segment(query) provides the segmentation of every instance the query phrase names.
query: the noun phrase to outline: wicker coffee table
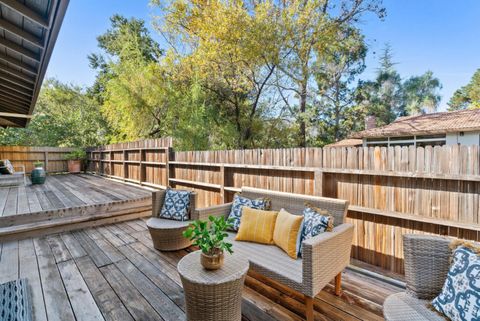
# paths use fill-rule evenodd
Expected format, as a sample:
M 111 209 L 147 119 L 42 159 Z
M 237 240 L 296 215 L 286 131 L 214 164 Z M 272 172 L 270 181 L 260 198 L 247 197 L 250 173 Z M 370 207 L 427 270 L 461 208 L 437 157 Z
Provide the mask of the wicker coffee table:
M 213 271 L 208 271 L 203 268 L 200 263 L 200 251 L 196 251 L 182 258 L 178 264 L 178 269 L 184 289 L 187 315 L 187 320 L 194 321 L 241 321 L 242 290 L 246 274 L 249 268 L 249 261 L 239 255 L 225 255 L 225 262 L 221 269 Z

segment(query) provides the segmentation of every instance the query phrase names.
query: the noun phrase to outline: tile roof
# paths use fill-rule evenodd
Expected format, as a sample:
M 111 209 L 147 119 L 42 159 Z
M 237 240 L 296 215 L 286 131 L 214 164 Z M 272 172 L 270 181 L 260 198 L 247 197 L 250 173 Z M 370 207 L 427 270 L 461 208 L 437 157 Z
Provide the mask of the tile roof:
M 361 146 L 363 142 L 362 139 L 345 139 L 334 143 L 323 146 L 326 147 L 350 147 Z
M 395 121 L 388 125 L 351 134 L 350 138 L 364 138 L 383 137 L 402 136 L 421 135 L 438 134 L 451 132 L 468 131 L 473 131 L 480 130 L 480 109 L 465 110 L 449 112 L 441 112 L 422 115 L 400 117 Z

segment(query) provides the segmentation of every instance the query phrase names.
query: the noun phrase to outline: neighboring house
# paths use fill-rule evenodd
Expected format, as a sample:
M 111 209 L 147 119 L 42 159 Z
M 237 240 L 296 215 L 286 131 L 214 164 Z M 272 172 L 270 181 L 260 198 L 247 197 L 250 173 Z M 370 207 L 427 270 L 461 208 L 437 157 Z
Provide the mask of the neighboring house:
M 361 139 L 345 139 L 334 143 L 323 146 L 326 147 L 359 147 L 363 145 L 363 140 Z
M 480 109 L 471 109 L 451 112 L 442 112 L 422 115 L 401 117 L 388 125 L 380 127 L 374 127 L 375 120 L 370 117 L 366 120 L 366 130 L 352 134 L 348 139 L 362 139 L 362 146 L 412 146 L 459 145 L 480 145 Z M 335 143 L 338 144 L 343 141 Z

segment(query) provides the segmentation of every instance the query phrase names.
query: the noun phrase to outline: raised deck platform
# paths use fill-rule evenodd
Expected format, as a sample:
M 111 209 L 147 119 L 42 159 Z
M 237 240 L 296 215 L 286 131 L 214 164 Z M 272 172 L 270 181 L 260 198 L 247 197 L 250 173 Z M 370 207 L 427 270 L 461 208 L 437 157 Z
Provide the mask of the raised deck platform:
M 27 278 L 30 284 L 34 321 L 55 320 L 71 321 L 94 320 L 185 320 L 185 307 L 182 287 L 176 268 L 178 261 L 192 249 L 174 252 L 160 252 L 154 249 L 144 221 L 139 219 L 130 221 L 40 237 L 1 243 L 0 270 L 0 283 L 19 278 Z M 344 274 L 343 294 L 339 297 L 333 295 L 333 286 L 327 286 L 315 299 L 315 320 L 329 321 L 350 320 L 383 320 L 381 307 L 386 296 L 403 289 L 361 274 L 348 270 Z M 253 321 L 260 320 L 264 321 L 283 320 L 297 321 L 302 320 L 304 305 L 298 295 L 258 275 L 249 274 L 244 288 L 242 312 L 244 320 Z
M 129 185 L 92 175 L 78 174 L 80 175 L 53 175 L 47 177 L 45 184 L 41 185 L 32 185 L 0 188 L 0 240 L 16 239 L 50 233 L 132 219 L 151 215 L 151 190 Z

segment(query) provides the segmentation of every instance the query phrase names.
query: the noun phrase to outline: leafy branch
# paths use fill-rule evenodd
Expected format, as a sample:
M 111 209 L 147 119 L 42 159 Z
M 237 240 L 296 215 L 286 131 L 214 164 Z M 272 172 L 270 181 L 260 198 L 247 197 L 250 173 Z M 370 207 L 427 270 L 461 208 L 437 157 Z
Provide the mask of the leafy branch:
M 191 224 L 191 225 L 187 230 L 183 232 L 183 236 L 193 241 L 193 245 L 198 246 L 205 255 L 216 255 L 223 251 L 233 254 L 232 248 L 232 244 L 224 240 L 228 235 L 226 232 L 227 229 L 233 227 L 233 219 L 228 219 L 226 220 L 222 217 L 209 216 L 208 221 L 197 220 Z

